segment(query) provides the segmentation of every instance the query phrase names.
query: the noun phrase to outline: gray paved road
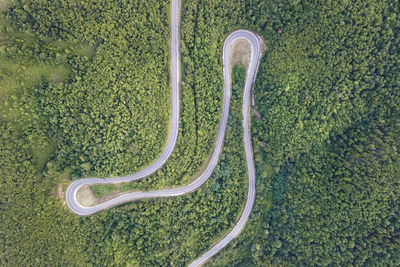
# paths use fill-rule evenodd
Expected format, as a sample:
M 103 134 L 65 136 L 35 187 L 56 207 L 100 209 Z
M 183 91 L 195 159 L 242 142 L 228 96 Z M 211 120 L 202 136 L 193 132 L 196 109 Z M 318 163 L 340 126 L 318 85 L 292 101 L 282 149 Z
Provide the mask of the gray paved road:
M 232 33 L 226 38 L 223 48 L 224 96 L 223 102 L 222 115 L 218 131 L 215 147 L 206 167 L 196 178 L 193 182 L 183 187 L 153 191 L 128 193 L 114 198 L 94 206 L 89 207 L 81 205 L 77 200 L 77 193 L 80 188 L 86 185 L 104 184 L 126 182 L 137 180 L 150 175 L 163 166 L 171 154 L 175 146 L 178 134 L 179 122 L 179 83 L 180 79 L 179 46 L 179 19 L 180 5 L 179 0 L 172 0 L 171 17 L 171 72 L 172 78 L 171 82 L 172 92 L 172 115 L 169 136 L 165 149 L 161 155 L 154 163 L 138 172 L 124 177 L 118 177 L 102 179 L 103 178 L 87 178 L 78 180 L 71 183 L 67 189 L 66 194 L 66 201 L 69 208 L 75 213 L 81 216 L 88 216 L 98 212 L 123 203 L 146 198 L 155 198 L 179 196 L 192 192 L 198 188 L 210 177 L 218 162 L 219 156 L 222 150 L 224 137 L 229 113 L 229 106 L 231 94 L 231 89 L 230 50 L 233 43 L 237 40 L 242 39 L 246 40 L 250 43 L 252 52 L 250 64 L 247 72 L 243 97 L 243 121 L 245 152 L 248 171 L 249 184 L 246 204 L 243 212 L 238 222 L 235 226 L 225 237 L 199 258 L 190 264 L 190 266 L 197 266 L 204 263 L 224 247 L 233 239 L 237 236 L 244 227 L 251 212 L 255 197 L 255 169 L 254 165 L 250 131 L 250 93 L 256 74 L 261 55 L 261 42 L 258 36 L 251 32 L 246 30 L 239 30 Z
M 71 183 L 67 189 L 66 194 L 66 202 L 71 211 L 81 216 L 87 216 L 108 208 L 137 198 L 130 199 L 130 194 L 122 196 L 92 207 L 86 207 L 79 204 L 76 197 L 77 192 L 85 185 L 105 184 L 134 181 L 146 177 L 152 174 L 163 166 L 170 156 L 176 144 L 179 129 L 180 93 L 180 69 L 179 32 L 180 4 L 179 0 L 172 0 L 171 17 L 171 42 L 170 46 L 171 52 L 171 91 L 172 101 L 171 105 L 172 109 L 171 116 L 169 135 L 166 146 L 160 157 L 148 167 L 137 172 L 124 177 L 102 178 L 88 178 L 77 180 Z
M 224 90 L 224 100 L 221 124 L 218 134 L 224 134 L 228 116 L 231 91 L 230 49 L 235 41 L 239 39 L 245 39 L 250 43 L 252 52 L 250 64 L 247 73 L 243 95 L 243 107 L 242 105 L 243 120 L 244 140 L 246 161 L 248 172 L 248 179 L 249 183 L 248 188 L 247 199 L 245 207 L 239 220 L 232 230 L 221 240 L 205 253 L 189 265 L 191 267 L 198 266 L 203 264 L 222 249 L 242 231 L 251 213 L 255 198 L 255 168 L 253 159 L 253 155 L 251 139 L 250 118 L 250 95 L 253 83 L 257 72 L 258 66 L 261 56 L 261 42 L 258 36 L 251 32 L 246 30 L 239 30 L 230 34 L 225 40 L 223 50 L 224 74 L 224 81 L 225 85 Z M 221 151 L 222 149 L 222 140 L 220 145 L 218 139 L 216 147 Z M 219 158 L 216 159 L 215 165 L 213 164 L 212 168 L 214 169 Z M 220 128 L 224 126 L 224 130 Z M 212 159 L 214 160 L 214 154 Z

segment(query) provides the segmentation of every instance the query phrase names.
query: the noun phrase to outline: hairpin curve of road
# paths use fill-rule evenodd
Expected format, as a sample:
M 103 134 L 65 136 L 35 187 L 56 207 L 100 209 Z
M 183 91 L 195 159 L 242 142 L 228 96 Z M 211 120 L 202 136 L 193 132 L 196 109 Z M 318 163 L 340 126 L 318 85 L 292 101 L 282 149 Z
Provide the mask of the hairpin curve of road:
M 179 0 L 172 0 L 171 17 L 171 79 L 172 95 L 172 110 L 169 136 L 166 147 L 159 158 L 149 166 L 136 173 L 124 177 L 104 178 L 85 178 L 72 182 L 67 189 L 66 194 L 66 202 L 71 211 L 81 216 L 88 216 L 98 212 L 120 204 L 136 200 L 148 198 L 155 198 L 179 196 L 192 192 L 201 186 L 211 176 L 213 171 L 217 165 L 222 149 L 229 112 L 229 108 L 231 93 L 231 75 L 230 52 L 233 43 L 238 40 L 245 40 L 251 45 L 251 59 L 247 70 L 243 96 L 242 112 L 243 116 L 244 143 L 249 182 L 247 200 L 242 214 L 237 223 L 230 232 L 219 241 L 209 250 L 189 265 L 190 267 L 199 266 L 203 264 L 222 249 L 233 239 L 239 234 L 244 227 L 250 215 L 255 199 L 255 169 L 254 165 L 250 131 L 250 94 L 257 71 L 259 62 L 261 57 L 261 39 L 254 33 L 247 30 L 238 30 L 231 33 L 224 41 L 223 52 L 224 96 L 223 100 L 222 115 L 219 127 L 215 146 L 207 165 L 199 175 L 188 185 L 176 188 L 153 191 L 127 193 L 91 207 L 81 205 L 77 199 L 77 193 L 83 186 L 115 183 L 128 182 L 140 179 L 149 176 L 163 166 L 171 154 L 175 146 L 177 139 L 179 127 L 179 101 L 180 61 L 179 42 L 180 4 Z

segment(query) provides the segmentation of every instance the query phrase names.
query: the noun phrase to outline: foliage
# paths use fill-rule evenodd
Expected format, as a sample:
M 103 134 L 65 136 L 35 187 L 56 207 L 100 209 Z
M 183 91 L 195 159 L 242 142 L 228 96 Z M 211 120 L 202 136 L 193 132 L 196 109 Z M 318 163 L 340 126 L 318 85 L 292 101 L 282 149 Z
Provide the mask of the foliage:
M 112 209 L 88 218 L 79 219 L 68 211 L 54 195 L 58 184 L 72 173 L 78 175 L 76 170 L 82 169 L 89 173 L 94 170 L 85 161 L 77 167 L 74 163 L 65 168 L 67 160 L 74 161 L 78 154 L 68 154 L 58 134 L 58 129 L 52 126 L 48 128 L 38 123 L 35 131 L 20 131 L 14 127 L 20 120 L 10 122 L 2 121 L 5 125 L 1 130 L 2 135 L 2 157 L 10 160 L 2 162 L 2 178 L 4 189 L 0 201 L 3 205 L 2 220 L 7 227 L 0 232 L 4 241 L 1 250 L 2 265 L 119 265 L 123 264 L 156 265 L 181 265 L 186 264 L 220 238 L 235 223 L 235 219 L 239 214 L 245 198 L 246 176 L 243 154 L 242 141 L 240 93 L 237 99 L 233 99 L 233 114 L 230 118 L 226 145 L 217 170 L 203 188 L 194 194 L 174 199 L 141 201 L 127 204 L 117 209 Z M 56 107 L 48 106 L 52 101 L 50 94 L 59 93 L 57 85 L 52 85 L 44 79 L 40 79 L 40 83 L 33 85 L 27 96 L 34 97 L 32 115 L 40 113 L 42 123 L 52 120 L 50 110 L 72 108 L 64 101 Z M 36 163 L 32 146 L 27 140 L 38 140 L 44 133 L 49 133 L 58 145 L 56 150 L 42 172 L 36 174 L 33 170 Z M 71 77 L 75 74 L 72 62 L 82 60 L 79 52 L 82 48 L 78 46 L 75 52 L 71 52 L 73 58 L 58 63 L 69 68 Z M 43 148 L 50 146 L 50 139 L 44 135 L 41 143 Z M 72 86 L 73 80 L 69 78 L 67 82 L 61 83 L 63 88 Z M 33 65 L 40 65 L 42 61 L 32 55 Z M 243 85 L 243 72 L 238 79 L 242 79 L 241 85 L 234 87 L 240 90 Z M 26 96 L 16 95 L 17 101 L 23 101 Z M 74 45 L 67 42 L 69 51 L 74 49 Z M 89 64 L 90 59 L 83 59 L 82 65 Z M 54 55 L 49 55 L 45 61 L 52 61 Z M 40 49 L 47 51 L 48 47 L 41 45 Z M 20 188 L 20 180 L 27 184 Z M 30 171 L 23 169 L 22 166 L 29 166 Z M 29 215 L 33 210 L 38 212 L 33 215 Z M 11 154 L 13 150 L 18 150 L 17 154 Z M 15 143 L 9 140 L 20 140 Z M 16 144 L 23 144 L 22 148 Z M 16 236 L 27 237 L 21 239 Z
M 55 61 L 56 65 L 66 67 L 69 71 L 68 81 L 59 83 L 50 83 L 38 88 L 35 93 L 39 100 L 40 112 L 49 119 L 49 130 L 60 149 L 58 155 L 63 167 L 72 166 L 74 178 L 95 174 L 99 176 L 121 175 L 133 172 L 139 168 L 148 164 L 160 153 L 166 140 L 170 106 L 168 43 L 168 27 L 167 14 L 169 1 L 154 1 L 143 4 L 110 1 L 99 4 L 95 1 L 56 1 L 20 1 L 9 9 L 7 16 L 14 27 L 24 32 L 34 33 L 45 40 L 51 40 L 56 46 L 45 47 L 34 43 L 35 50 L 30 52 L 41 62 Z
M 400 156 L 395 145 L 400 133 L 399 120 L 388 123 L 378 124 L 374 123 L 357 125 L 334 137 L 323 151 L 314 151 L 288 167 L 274 179 L 274 208 L 271 215 L 268 237 L 264 240 L 263 256 L 255 258 L 257 263 L 275 263 L 278 259 L 286 264 L 311 264 L 346 265 L 350 264 L 361 265 L 398 265 L 400 261 L 400 241 L 399 236 L 400 222 L 398 214 L 400 204 L 398 194 L 400 187 L 398 176 L 400 169 Z M 281 243 L 279 247 L 275 246 L 276 242 Z
M 53 263 L 59 265 L 67 265 L 71 263 L 83 265 L 87 264 L 86 254 L 83 248 L 83 241 L 87 238 L 82 231 L 76 231 L 80 224 L 78 218 L 62 209 L 61 202 L 54 195 L 52 188 L 55 184 L 49 184 L 37 177 L 35 156 L 31 153 L 32 147 L 28 141 L 25 133 L 20 133 L 12 124 L 1 121 L 0 126 L 1 137 L 0 142 L 0 175 L 1 179 L 0 190 L 0 217 L 2 224 L 0 231 L 1 242 L 0 249 L 0 266 L 20 266 L 47 265 Z M 44 177 L 55 182 L 59 177 L 51 176 L 51 169 Z
M 399 265 L 399 141 L 399 27 L 399 3 L 392 1 L 298 1 L 286 0 L 218 1 L 188 0 L 182 2 L 181 47 L 182 53 L 182 81 L 180 129 L 177 148 L 165 166 L 151 177 L 139 182 L 121 185 L 121 190 L 166 188 L 188 183 L 203 167 L 213 147 L 222 103 L 222 43 L 229 32 L 239 28 L 249 28 L 261 34 L 268 49 L 260 65 L 254 91 L 257 115 L 251 118 L 257 176 L 257 197 L 251 218 L 242 234 L 209 263 L 216 266 L 231 265 L 251 266 L 280 265 Z M 0 193 L 1 227 L 0 265 L 142 265 L 180 266 L 188 263 L 207 249 L 232 227 L 243 206 L 247 184 L 242 145 L 240 93 L 243 69 L 235 68 L 232 104 L 224 150 L 215 173 L 204 186 L 192 194 L 172 199 L 146 200 L 126 204 L 86 218 L 77 218 L 62 205 L 57 188 L 67 179 L 91 176 L 101 177 L 131 173 L 148 164 L 160 154 L 167 136 L 170 103 L 168 42 L 169 38 L 169 1 L 33 1 L 19 0 L 7 6 L 0 22 Z
M 399 91 L 400 80 L 399 71 L 399 4 L 389 1 L 253 1 L 248 14 L 254 18 L 254 28 L 267 39 L 269 49 L 260 66 L 255 88 L 256 107 L 262 118 L 253 120 L 253 137 L 260 145 L 258 158 L 273 165 L 277 173 L 268 185 L 273 195 L 272 212 L 268 206 L 259 214 L 255 213 L 242 235 L 209 265 L 221 266 L 229 258 L 229 265 L 259 266 L 272 265 L 296 266 L 301 265 L 399 265 L 400 245 L 398 230 L 400 226 L 398 217 L 399 209 Z

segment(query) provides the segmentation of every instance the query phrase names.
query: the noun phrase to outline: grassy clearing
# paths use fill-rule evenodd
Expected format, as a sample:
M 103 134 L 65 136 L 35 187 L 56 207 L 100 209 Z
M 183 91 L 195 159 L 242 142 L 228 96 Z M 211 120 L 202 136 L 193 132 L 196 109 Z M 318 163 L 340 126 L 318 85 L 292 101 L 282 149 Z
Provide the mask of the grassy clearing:
M 56 150 L 57 146 L 55 142 L 49 138 L 45 141 L 47 142 L 35 143 L 31 145 L 32 149 L 32 154 L 34 155 L 36 163 L 36 170 L 38 174 L 42 172 L 45 166 L 45 165 L 50 159 Z
M 115 192 L 120 189 L 115 185 L 113 184 L 108 184 L 104 185 L 95 185 L 90 187 L 93 192 L 94 195 L 98 198 L 100 198 L 108 194 L 115 193 Z

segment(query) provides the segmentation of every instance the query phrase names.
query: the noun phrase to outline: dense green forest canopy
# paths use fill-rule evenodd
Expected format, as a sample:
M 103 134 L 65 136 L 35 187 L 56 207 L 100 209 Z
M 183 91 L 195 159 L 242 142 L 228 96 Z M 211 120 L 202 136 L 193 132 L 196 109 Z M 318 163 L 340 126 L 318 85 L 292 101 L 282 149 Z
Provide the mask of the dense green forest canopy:
M 183 0 L 182 5 L 181 42 L 182 63 L 181 126 L 176 150 L 161 170 L 143 181 L 123 185 L 121 190 L 159 188 L 186 184 L 201 169 L 212 149 L 220 114 L 222 94 L 222 46 L 224 38 L 233 30 L 243 28 L 254 30 L 262 36 L 269 49 L 263 57 L 255 84 L 255 114 L 252 118 L 252 129 L 257 175 L 257 196 L 252 216 L 243 233 L 208 264 L 213 266 L 318 265 L 400 265 L 400 146 L 400 70 L 400 7 L 397 1 L 384 0 L 320 1 L 277 0 L 223 1 Z M 77 218 L 63 205 L 62 190 L 70 180 L 91 176 L 104 177 L 132 173 L 154 160 L 161 152 L 166 140 L 170 115 L 169 60 L 169 1 L 45 1 L 20 0 L 0 2 L 0 221 L 0 265 L 9 266 L 27 265 L 165 265 L 181 266 L 187 264 L 207 249 L 233 226 L 243 207 L 247 186 L 242 144 L 241 91 L 244 75 L 243 66 L 235 66 L 231 110 L 224 150 L 215 173 L 200 190 L 186 196 L 172 199 L 138 201 L 105 211 L 88 218 Z

